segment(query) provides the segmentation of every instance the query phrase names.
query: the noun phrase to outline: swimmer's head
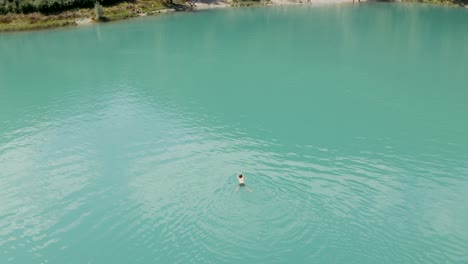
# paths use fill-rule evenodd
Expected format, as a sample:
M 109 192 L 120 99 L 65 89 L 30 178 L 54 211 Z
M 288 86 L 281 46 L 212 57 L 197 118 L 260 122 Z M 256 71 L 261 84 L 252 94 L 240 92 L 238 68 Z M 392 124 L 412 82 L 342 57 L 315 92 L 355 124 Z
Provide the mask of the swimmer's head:
M 242 173 L 239 173 L 238 176 L 239 179 L 243 178 L 243 177 Z

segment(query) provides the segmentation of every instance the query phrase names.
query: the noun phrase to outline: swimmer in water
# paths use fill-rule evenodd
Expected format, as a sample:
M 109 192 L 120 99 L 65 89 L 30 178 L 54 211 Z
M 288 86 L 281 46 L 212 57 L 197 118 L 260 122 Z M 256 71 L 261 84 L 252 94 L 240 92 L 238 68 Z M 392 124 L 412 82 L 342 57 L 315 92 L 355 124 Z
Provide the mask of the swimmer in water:
M 246 186 L 245 182 L 245 178 L 242 173 L 239 172 L 237 177 L 238 181 L 238 186 L 236 188 L 236 192 L 239 191 L 240 186 L 241 187 L 245 187 L 246 190 L 250 192 L 252 192 L 252 190 L 248 187 Z

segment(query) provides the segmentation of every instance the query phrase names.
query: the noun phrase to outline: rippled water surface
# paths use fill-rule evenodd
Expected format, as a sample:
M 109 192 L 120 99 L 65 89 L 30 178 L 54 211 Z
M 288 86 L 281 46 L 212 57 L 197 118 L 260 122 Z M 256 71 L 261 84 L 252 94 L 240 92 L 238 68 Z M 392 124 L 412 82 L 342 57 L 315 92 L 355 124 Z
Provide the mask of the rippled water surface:
M 468 263 L 468 10 L 462 9 L 407 5 L 370 4 L 357 7 L 350 5 L 316 7 L 233 9 L 169 15 L 80 28 L 0 35 L 0 263 L 360 263 Z M 252 194 L 243 189 L 236 193 L 235 173 L 243 171 Z

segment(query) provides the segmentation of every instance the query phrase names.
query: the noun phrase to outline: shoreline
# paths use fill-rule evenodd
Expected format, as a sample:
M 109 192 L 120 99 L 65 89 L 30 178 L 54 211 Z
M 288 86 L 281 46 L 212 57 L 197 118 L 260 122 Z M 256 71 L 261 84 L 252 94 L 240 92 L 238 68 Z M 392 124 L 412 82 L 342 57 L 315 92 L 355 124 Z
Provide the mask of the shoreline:
M 270 0 L 250 1 L 216 0 L 209 2 L 189 2 L 186 0 L 181 0 L 184 2 L 175 3 L 169 7 L 158 1 L 154 1 L 151 6 L 139 5 L 140 2 L 130 3 L 122 3 L 104 8 L 105 20 L 99 22 L 93 18 L 94 12 L 94 8 L 85 8 L 65 11 L 47 15 L 39 13 L 23 14 L 12 14 L 0 15 L 0 33 L 5 32 L 35 31 L 55 28 L 70 27 L 76 27 L 123 20 L 146 16 L 151 16 L 174 12 L 189 12 L 221 8 L 255 6 L 293 6 L 298 5 L 315 6 L 345 4 L 352 4 L 354 0 Z M 424 4 L 429 4 L 462 7 L 463 6 L 448 2 L 421 2 Z M 408 1 L 395 1 L 395 3 L 421 3 L 410 0 Z M 361 0 L 360 3 L 375 2 L 372 0 Z M 465 8 L 468 8 L 466 4 Z

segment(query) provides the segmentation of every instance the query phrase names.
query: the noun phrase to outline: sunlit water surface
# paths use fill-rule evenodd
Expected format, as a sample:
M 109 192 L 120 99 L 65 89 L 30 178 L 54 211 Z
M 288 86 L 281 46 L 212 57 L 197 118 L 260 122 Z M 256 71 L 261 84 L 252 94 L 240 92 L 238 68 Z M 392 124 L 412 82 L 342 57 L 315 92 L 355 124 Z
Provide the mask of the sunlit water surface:
M 468 10 L 414 5 L 369 4 L 357 7 L 350 5 L 315 7 L 231 9 L 170 15 L 79 28 L 0 35 L 0 263 L 77 263 L 468 263 Z M 242 170 L 253 193 L 241 189 L 237 194 L 235 174 Z

